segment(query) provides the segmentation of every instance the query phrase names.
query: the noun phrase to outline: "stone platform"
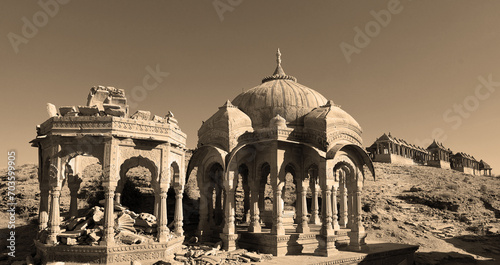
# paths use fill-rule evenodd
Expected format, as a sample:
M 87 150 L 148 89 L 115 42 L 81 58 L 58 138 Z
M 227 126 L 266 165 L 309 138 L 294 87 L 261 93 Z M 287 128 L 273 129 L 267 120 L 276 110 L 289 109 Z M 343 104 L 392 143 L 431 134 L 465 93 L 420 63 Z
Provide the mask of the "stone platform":
M 274 256 L 295 255 L 307 253 L 314 253 L 318 248 L 320 240 L 318 238 L 320 231 L 321 225 L 310 225 L 310 232 L 306 233 L 296 233 L 296 225 L 288 226 L 285 231 L 286 235 L 272 235 L 269 228 L 262 228 L 262 232 L 257 233 L 251 232 L 247 232 L 247 228 L 243 226 L 238 227 L 238 232 L 241 236 L 238 242 L 238 246 L 252 251 L 258 251 L 261 253 L 273 254 Z M 347 233 L 351 230 L 347 229 L 341 229 L 335 236 L 336 246 L 339 247 L 347 246 L 349 240 Z
M 283 264 L 292 265 L 302 265 L 306 264 L 315 265 L 351 264 L 390 265 L 410 265 L 414 264 L 414 254 L 419 246 L 393 243 L 368 243 L 365 250 L 359 252 L 347 251 L 340 248 L 338 253 L 332 257 L 327 257 L 313 256 L 313 253 L 304 253 L 300 255 L 289 255 L 282 257 L 274 258 L 270 260 L 258 264 L 267 265 Z
M 42 259 L 42 264 L 49 264 L 62 261 L 66 264 L 103 264 L 128 265 L 133 261 L 139 261 L 143 264 L 151 264 L 168 256 L 172 255 L 181 248 L 184 240 L 184 236 L 176 237 L 165 243 L 159 243 L 128 245 L 122 245 L 106 247 L 107 246 L 98 246 L 76 245 L 72 246 L 60 245 L 53 246 L 47 245 L 35 240 L 35 245 L 37 249 L 37 255 L 40 255 Z

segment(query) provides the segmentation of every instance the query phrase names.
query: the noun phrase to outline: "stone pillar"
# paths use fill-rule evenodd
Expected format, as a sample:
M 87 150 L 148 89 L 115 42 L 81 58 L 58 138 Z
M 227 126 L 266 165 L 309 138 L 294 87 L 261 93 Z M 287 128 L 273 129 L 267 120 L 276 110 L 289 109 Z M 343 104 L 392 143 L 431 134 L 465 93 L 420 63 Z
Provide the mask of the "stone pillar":
M 223 220 L 223 215 L 222 194 L 222 188 L 217 186 L 215 189 L 215 203 L 214 210 L 215 214 L 214 216 L 215 220 L 215 224 L 221 224 Z
M 180 187 L 175 189 L 176 193 L 175 198 L 176 198 L 175 207 L 174 223 L 175 225 L 174 233 L 178 236 L 183 236 L 184 231 L 183 228 L 183 206 L 182 202 L 183 196 L 183 189 L 184 188 Z
M 243 222 L 249 224 L 250 222 L 251 217 L 250 212 L 250 192 L 249 185 L 247 184 L 243 184 L 244 198 L 244 202 L 243 200 L 244 205 L 244 209 L 243 214 L 244 214 L 243 218 Z M 245 179 L 244 177 L 243 179 Z
M 70 212 L 70 217 L 77 217 L 78 215 L 78 193 L 82 180 L 77 176 L 73 175 L 69 175 L 71 176 L 68 176 L 68 186 L 70 190 L 70 207 L 69 214 Z
M 271 234 L 278 235 L 285 235 L 285 230 L 283 224 L 282 217 L 283 219 L 283 208 L 282 189 L 281 185 L 275 185 L 274 190 L 273 211 L 273 225 L 271 230 Z
M 208 190 L 209 189 L 201 187 L 200 192 L 199 214 L 199 221 L 197 234 L 200 238 L 202 241 L 204 236 L 205 237 L 207 232 L 208 218 L 209 218 L 208 213 L 208 200 L 207 196 Z
M 157 238 L 160 243 L 164 243 L 168 241 L 168 235 L 170 231 L 169 230 L 167 226 L 168 222 L 167 217 L 167 188 L 162 188 L 161 187 L 159 196 L 160 198 L 159 207 L 158 211 L 159 215 L 155 216 L 157 217 L 157 225 L 158 233 Z
M 339 224 L 341 228 L 346 228 L 348 221 L 348 216 L 347 195 L 347 190 L 345 181 L 346 175 L 345 173 L 341 173 L 340 190 L 339 188 L 340 198 L 340 215 Z
M 39 230 L 42 230 L 48 227 L 49 214 L 48 216 L 49 209 L 49 191 L 48 187 L 42 186 L 44 187 L 40 187 L 40 196 L 39 217 Z
M 334 231 L 336 231 L 340 230 L 340 226 L 338 220 L 337 200 L 337 198 L 338 182 L 335 182 L 332 188 L 332 226 Z
M 310 221 L 309 219 L 310 224 L 316 224 L 316 225 L 321 223 L 321 220 L 319 214 L 318 194 L 319 190 L 319 185 L 316 184 L 316 181 L 313 180 L 313 182 L 311 186 L 312 192 L 312 199 L 311 210 L 311 214 Z
M 114 195 L 115 187 L 109 183 L 103 183 L 105 191 L 105 202 L 104 209 L 105 207 L 104 216 L 104 227 L 103 236 L 99 244 L 105 246 L 111 246 L 115 244 L 114 239 Z
M 207 194 L 208 204 L 208 214 L 209 218 L 208 219 L 208 224 L 210 228 L 214 227 L 214 208 L 216 208 L 216 206 L 214 206 L 214 187 L 210 187 Z
M 48 244 L 57 244 L 57 236 L 60 232 L 60 195 L 61 187 L 52 187 L 52 189 L 50 193 L 51 199 L 51 203 L 49 221 L 49 235 L 47 241 Z
M 155 200 L 154 203 L 154 210 L 153 215 L 155 216 L 159 216 L 160 200 L 159 190 L 155 189 L 154 190 L 155 194 L 154 195 Z
M 251 192 L 250 201 L 251 199 L 250 212 L 251 218 L 250 223 L 248 229 L 249 232 L 261 232 L 260 218 L 259 199 L 259 183 L 258 179 L 253 181 L 254 182 L 251 188 Z
M 223 229 L 223 233 L 219 234 L 224 243 L 224 250 L 231 251 L 237 249 L 237 242 L 238 236 L 235 232 L 235 211 L 234 207 L 235 199 L 234 197 L 235 191 L 229 187 L 226 187 L 226 197 L 224 200 L 225 220 L 225 224 Z
M 318 255 L 330 257 L 334 256 L 338 253 L 335 244 L 337 237 L 334 230 L 332 225 L 333 217 L 332 211 L 334 206 L 332 204 L 333 201 L 332 196 L 333 185 L 336 185 L 335 177 L 330 174 L 337 174 L 333 170 L 334 166 L 331 160 L 328 160 L 324 163 L 320 163 L 319 167 L 319 174 L 322 191 L 323 202 L 322 207 L 322 224 L 320 232 L 320 235 L 317 236 L 318 242 L 318 247 L 315 252 Z
M 307 208 L 307 202 L 306 198 L 307 194 L 307 183 L 304 183 L 304 181 L 300 181 L 300 185 L 299 188 L 300 194 L 299 192 L 300 197 L 298 198 L 297 199 L 299 212 L 297 216 L 298 216 L 299 222 L 297 227 L 296 230 L 298 233 L 306 233 L 310 232 L 310 229 L 308 225 Z
M 353 225 L 354 214 L 353 205 L 353 195 L 354 193 L 351 187 L 348 187 L 350 186 L 346 184 L 347 186 L 347 190 L 348 196 L 347 200 L 348 208 L 348 212 L 347 210 L 348 217 L 347 228 L 348 228 L 352 229 Z
M 361 196 L 361 192 L 362 188 L 359 183 L 354 194 L 353 205 L 354 218 L 353 225 L 350 232 L 348 233 L 350 240 L 349 249 L 351 250 L 360 251 L 367 244 L 365 243 L 366 233 L 364 227 L 362 223 L 362 213 Z
M 323 187 L 323 193 L 322 191 L 324 206 L 323 204 L 322 211 L 322 216 L 323 220 L 322 221 L 321 234 L 325 236 L 329 236 L 334 234 L 334 233 L 332 225 L 332 204 L 331 206 L 332 200 L 332 187 L 330 186 L 325 186 L 327 187 Z

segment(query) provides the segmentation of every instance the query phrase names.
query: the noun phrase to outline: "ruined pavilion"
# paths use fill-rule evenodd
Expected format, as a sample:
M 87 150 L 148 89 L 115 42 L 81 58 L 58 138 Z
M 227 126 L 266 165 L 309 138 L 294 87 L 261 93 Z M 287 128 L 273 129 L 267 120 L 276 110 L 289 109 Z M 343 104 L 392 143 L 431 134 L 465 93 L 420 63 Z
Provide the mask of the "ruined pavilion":
M 337 105 L 316 91 L 298 83 L 295 77 L 286 74 L 281 65 L 281 55 L 278 49 L 276 69 L 272 75 L 264 78 L 261 84 L 242 93 L 232 100 L 224 103 L 217 112 L 204 122 L 198 132 L 199 140 L 188 167 L 188 174 L 196 167 L 198 185 L 200 189 L 200 217 L 198 233 L 202 240 L 223 240 L 225 249 L 232 250 L 239 246 L 277 255 L 304 253 L 311 250 L 318 255 L 331 256 L 338 251 L 336 245 L 343 246 L 348 245 L 349 249 L 360 250 L 364 247 L 366 234 L 361 219 L 362 210 L 361 197 L 365 175 L 364 165 L 376 176 L 370 159 L 362 147 L 361 128 L 355 119 Z M 241 175 L 250 214 L 250 224 L 242 231 L 235 223 L 235 192 L 239 175 Z M 289 216 L 284 216 L 285 181 L 293 181 L 298 189 L 295 211 Z M 264 192 L 266 185 L 273 190 L 272 211 L 268 213 L 264 208 Z M 313 194 L 312 208 L 308 209 L 305 198 L 309 189 Z M 321 213 L 318 213 L 318 196 L 321 191 L 322 202 Z M 294 217 L 297 225 L 288 224 L 285 219 Z M 271 216 L 270 227 L 266 226 L 265 216 Z M 292 174 L 293 180 L 284 180 L 287 174 Z
M 53 104 L 48 104 L 49 119 L 42 123 L 37 129 L 37 136 L 31 144 L 39 150 L 39 171 L 38 177 L 40 188 L 39 226 L 40 232 L 35 241 L 37 252 L 41 257 L 42 263 L 63 261 L 80 263 L 125 264 L 138 260 L 159 260 L 179 249 L 184 241 L 182 200 L 184 189 L 185 152 L 186 134 L 181 131 L 177 121 L 170 112 L 164 117 L 152 116 L 146 111 L 139 111 L 129 117 L 127 101 L 123 90 L 110 87 L 97 86 L 91 89 L 86 106 L 78 106 L 60 107 L 58 112 Z M 78 195 L 84 169 L 89 165 L 89 158 L 94 158 L 102 169 L 102 183 L 105 193 L 103 227 L 102 236 L 96 245 L 65 245 L 61 243 L 62 236 L 60 206 L 60 197 L 62 186 L 67 185 L 71 192 L 69 218 L 78 218 Z M 156 219 L 156 235 L 153 243 L 127 245 L 115 243 L 115 227 L 116 205 L 120 204 L 121 195 L 128 170 L 141 165 L 151 172 L 151 185 L 155 193 L 154 212 Z M 167 226 L 167 193 L 170 189 L 175 189 L 175 214 L 173 232 Z

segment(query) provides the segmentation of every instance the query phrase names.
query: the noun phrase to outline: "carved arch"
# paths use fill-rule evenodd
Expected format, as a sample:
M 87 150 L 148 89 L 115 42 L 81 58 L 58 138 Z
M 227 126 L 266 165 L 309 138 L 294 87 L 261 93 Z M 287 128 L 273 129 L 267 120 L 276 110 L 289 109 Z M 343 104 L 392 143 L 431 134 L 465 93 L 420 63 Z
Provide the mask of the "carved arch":
M 123 188 L 126 181 L 126 174 L 129 169 L 139 166 L 145 167 L 149 170 L 151 174 L 151 178 L 152 186 L 158 185 L 158 166 L 154 162 L 147 158 L 143 157 L 141 155 L 129 158 L 123 162 L 120 166 L 120 170 L 119 174 L 120 178 L 118 182 L 117 192 L 122 192 Z

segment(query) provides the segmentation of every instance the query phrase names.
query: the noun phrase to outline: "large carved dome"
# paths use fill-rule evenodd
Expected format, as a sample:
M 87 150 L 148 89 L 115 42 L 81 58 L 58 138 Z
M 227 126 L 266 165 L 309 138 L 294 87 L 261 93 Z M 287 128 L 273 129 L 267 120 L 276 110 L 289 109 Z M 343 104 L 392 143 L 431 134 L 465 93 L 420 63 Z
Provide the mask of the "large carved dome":
M 256 128 L 269 126 L 270 120 L 278 114 L 286 120 L 289 126 L 294 126 L 303 125 L 304 116 L 315 108 L 325 105 L 328 101 L 325 97 L 316 91 L 301 84 L 297 83 L 295 77 L 286 75 L 281 66 L 280 54 L 278 49 L 278 64 L 274 74 L 263 79 L 261 84 L 244 92 L 239 95 L 232 101 L 233 105 L 237 106 L 251 118 L 253 127 Z

